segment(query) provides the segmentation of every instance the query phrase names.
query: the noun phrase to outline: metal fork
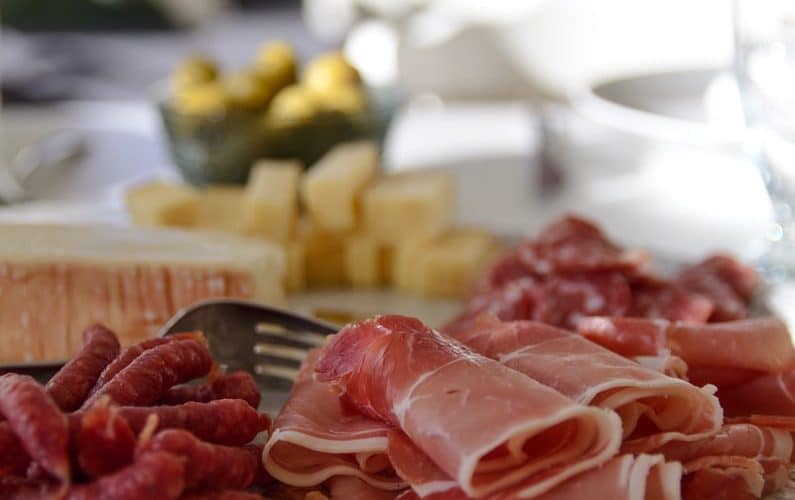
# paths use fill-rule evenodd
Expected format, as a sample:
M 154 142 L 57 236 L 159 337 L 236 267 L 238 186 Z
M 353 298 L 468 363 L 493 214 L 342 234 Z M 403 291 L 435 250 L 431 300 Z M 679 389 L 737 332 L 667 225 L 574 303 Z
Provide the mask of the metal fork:
M 227 370 L 245 370 L 260 377 L 266 388 L 280 390 L 289 389 L 297 375 L 299 366 L 311 348 L 323 346 L 327 335 L 336 333 L 339 328 L 331 324 L 274 307 L 240 299 L 213 299 L 198 302 L 177 312 L 159 331 L 159 336 L 188 331 L 201 330 L 208 340 L 211 352 L 215 360 Z

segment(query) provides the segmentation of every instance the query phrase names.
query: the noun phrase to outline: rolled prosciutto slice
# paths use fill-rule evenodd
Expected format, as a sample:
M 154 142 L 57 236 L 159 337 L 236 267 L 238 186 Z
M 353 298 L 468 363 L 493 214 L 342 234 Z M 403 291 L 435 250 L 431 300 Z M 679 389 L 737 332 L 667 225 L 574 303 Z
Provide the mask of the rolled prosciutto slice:
M 313 380 L 315 365 L 320 351 L 316 349 L 310 352 L 300 371 L 290 396 L 275 421 L 271 435 L 263 450 L 263 463 L 269 474 L 280 481 L 289 485 L 301 487 L 315 486 L 334 476 L 352 476 L 382 490 L 397 490 L 405 488 L 405 484 L 395 473 L 386 455 L 388 426 L 382 422 L 365 416 L 339 398 L 327 384 Z
M 747 374 L 782 372 L 795 365 L 795 352 L 786 325 L 777 318 L 767 317 L 703 325 L 634 318 L 591 317 L 578 322 L 577 330 L 588 339 L 624 356 L 654 356 L 667 349 L 673 354 L 683 359 L 689 366 L 689 375 L 694 382 L 703 382 L 694 378 L 713 377 L 719 382 Z
M 400 493 L 396 491 L 382 490 L 374 487 L 353 476 L 333 476 L 327 483 L 330 500 L 394 500 Z
M 719 396 L 727 416 L 733 417 L 755 414 L 763 414 L 787 416 L 795 416 L 795 368 L 787 371 L 760 376 L 740 384 L 719 389 Z
M 677 462 L 668 462 L 660 455 L 644 455 L 634 456 L 625 454 L 614 458 L 599 466 L 580 473 L 536 498 L 543 500 L 580 500 L 588 498 L 619 500 L 681 500 L 680 487 L 683 467 Z M 398 500 L 465 500 L 469 497 L 421 451 L 415 448 L 405 435 L 398 431 L 390 434 L 390 454 L 398 470 L 412 484 L 412 490 L 400 496 Z M 485 497 L 489 500 L 505 500 L 519 498 L 524 486 L 520 485 Z
M 481 317 L 476 325 L 468 331 L 456 333 L 456 338 L 478 352 L 496 360 L 565 395 L 584 405 L 592 405 L 615 410 L 622 419 L 623 435 L 625 441 L 652 436 L 659 445 L 672 440 L 696 440 L 718 432 L 722 423 L 722 411 L 714 394 L 714 387 L 699 388 L 681 380 L 668 376 L 616 354 L 574 333 L 531 321 L 502 322 L 493 317 Z
M 316 366 L 317 379 L 331 384 L 362 412 L 400 429 L 448 476 L 469 496 L 482 497 L 522 482 L 526 485 L 514 498 L 535 497 L 576 474 L 605 462 L 617 451 L 621 438 L 620 420 L 613 412 L 577 404 L 559 393 L 495 361 L 475 353 L 453 340 L 427 327 L 416 319 L 399 316 L 381 316 L 346 326 L 324 347 Z

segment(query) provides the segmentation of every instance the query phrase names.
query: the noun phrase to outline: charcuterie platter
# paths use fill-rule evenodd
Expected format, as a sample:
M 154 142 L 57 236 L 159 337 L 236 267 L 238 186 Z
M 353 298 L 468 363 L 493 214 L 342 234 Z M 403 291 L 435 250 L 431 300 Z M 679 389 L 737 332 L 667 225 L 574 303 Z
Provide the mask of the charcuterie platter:
M 774 317 L 756 315 L 753 304 L 760 283 L 753 269 L 724 254 L 662 273 L 645 252 L 621 248 L 587 220 L 567 216 L 506 251 L 489 266 L 454 313 L 431 327 L 408 312 L 353 320 L 319 347 L 294 346 L 306 355 L 289 389 L 277 393 L 265 378 L 246 372 L 226 372 L 215 362 L 201 331 L 144 340 L 122 349 L 114 332 L 98 325 L 84 331 L 80 352 L 43 385 L 23 374 L 0 375 L 0 496 L 11 498 L 141 498 L 156 493 L 157 498 L 284 498 L 296 499 L 539 498 L 546 500 L 582 498 L 627 499 L 703 499 L 731 493 L 741 498 L 783 497 L 788 492 L 795 425 L 795 402 L 788 391 L 795 352 L 786 326 Z

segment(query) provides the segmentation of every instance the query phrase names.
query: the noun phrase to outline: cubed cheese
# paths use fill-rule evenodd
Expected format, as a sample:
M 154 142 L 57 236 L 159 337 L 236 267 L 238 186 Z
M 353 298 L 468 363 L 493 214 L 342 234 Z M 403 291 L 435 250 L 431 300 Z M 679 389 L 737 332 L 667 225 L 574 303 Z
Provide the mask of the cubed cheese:
M 394 248 L 392 263 L 392 282 L 395 288 L 402 291 L 414 293 L 418 288 L 421 252 L 430 245 L 429 240 L 422 238 L 406 239 Z
M 454 177 L 450 174 L 438 172 L 422 172 L 385 176 L 379 179 L 365 191 L 362 201 L 364 224 L 366 230 L 382 243 L 397 244 L 406 239 L 432 237 L 444 231 L 452 220 L 455 211 L 456 189 Z
M 351 285 L 362 287 L 375 287 L 381 285 L 384 281 L 384 272 L 382 258 L 382 246 L 376 240 L 369 236 L 365 235 L 357 235 L 348 238 L 345 244 L 345 266 L 347 279 Z
M 205 188 L 202 194 L 198 226 L 204 229 L 242 234 L 250 233 L 245 216 L 244 200 L 245 199 L 243 187 L 218 185 Z
M 436 238 L 412 240 L 405 243 L 399 247 L 395 262 L 395 283 L 399 289 L 428 296 L 442 296 L 455 297 L 463 295 L 468 291 L 483 268 L 493 257 L 498 247 L 496 240 L 490 233 L 476 229 L 453 229 Z
M 285 245 L 286 263 L 286 275 L 285 280 L 286 290 L 293 293 L 303 290 L 306 286 L 306 247 L 303 241 L 299 240 L 289 242 Z
M 198 192 L 192 187 L 179 184 L 156 181 L 137 186 L 128 191 L 126 195 L 126 203 L 129 214 L 133 223 L 140 226 L 170 226 L 187 227 L 192 226 L 196 223 L 199 212 L 200 198 Z
M 348 231 L 356 228 L 359 196 L 363 190 L 373 179 L 378 169 L 378 151 L 375 145 L 369 142 L 356 142 L 336 146 L 317 162 L 304 177 L 301 188 L 302 196 L 312 221 L 319 229 L 327 231 Z
M 244 207 L 245 211 L 245 221 L 244 226 L 253 233 L 275 241 L 286 242 L 292 237 L 298 213 L 298 189 L 302 166 L 298 161 L 260 160 L 255 165 L 250 174 L 245 191 Z
M 307 287 L 335 287 L 347 284 L 345 269 L 345 242 L 349 234 L 328 232 L 320 230 L 310 221 L 304 220 L 299 225 L 299 240 L 303 242 L 305 255 L 305 270 Z
M 489 260 L 494 256 L 497 245 L 495 238 L 490 234 L 484 231 L 473 229 L 457 229 L 449 232 L 435 240 L 429 249 L 423 252 L 420 262 L 420 268 L 417 274 L 417 292 L 426 296 L 444 296 L 455 297 L 464 295 L 471 287 L 475 280 Z

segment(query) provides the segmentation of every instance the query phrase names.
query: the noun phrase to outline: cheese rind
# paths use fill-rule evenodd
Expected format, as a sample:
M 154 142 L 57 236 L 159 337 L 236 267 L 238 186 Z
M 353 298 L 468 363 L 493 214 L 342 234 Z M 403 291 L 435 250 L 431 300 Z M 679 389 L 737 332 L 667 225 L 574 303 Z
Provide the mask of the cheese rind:
M 379 241 L 386 244 L 395 245 L 408 239 L 433 237 L 443 232 L 450 224 L 454 216 L 456 200 L 456 188 L 454 176 L 440 172 L 420 172 L 385 176 L 379 179 L 364 192 L 362 200 L 362 211 L 365 229 Z
M 233 296 L 280 305 L 284 303 L 284 257 L 280 248 L 264 241 L 254 241 L 229 235 L 213 235 L 187 231 L 107 226 L 68 226 L 5 224 L 0 226 L 0 325 L 0 362 L 62 360 L 71 356 L 81 347 L 81 332 L 92 323 L 101 322 L 117 332 L 123 344 L 127 345 L 155 334 L 158 328 L 178 309 L 207 298 Z
M 289 241 L 293 234 L 298 215 L 298 192 L 302 166 L 300 162 L 294 161 L 270 160 L 261 160 L 256 163 L 251 172 L 245 190 L 244 209 L 245 227 L 254 234 L 260 235 L 274 241 L 285 242 Z
M 154 227 L 161 226 L 188 227 L 195 225 L 199 215 L 200 197 L 198 191 L 189 186 L 159 181 L 155 181 L 136 186 L 126 193 L 126 204 L 133 223 L 137 225 Z
M 304 177 L 301 187 L 302 199 L 313 222 L 319 229 L 327 231 L 348 231 L 356 228 L 359 197 L 364 188 L 370 183 L 375 176 L 378 168 L 378 149 L 372 142 L 355 142 L 336 146 L 318 161 Z

